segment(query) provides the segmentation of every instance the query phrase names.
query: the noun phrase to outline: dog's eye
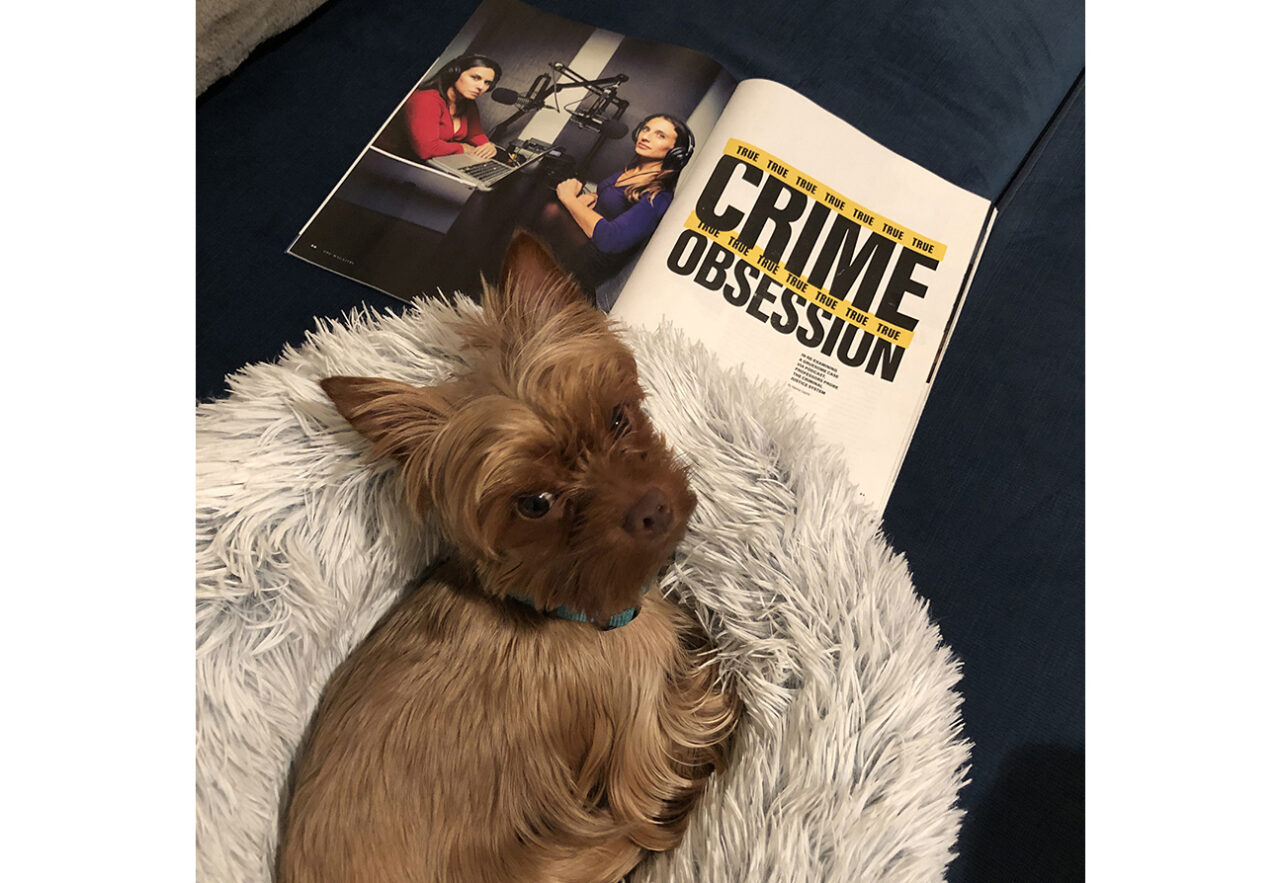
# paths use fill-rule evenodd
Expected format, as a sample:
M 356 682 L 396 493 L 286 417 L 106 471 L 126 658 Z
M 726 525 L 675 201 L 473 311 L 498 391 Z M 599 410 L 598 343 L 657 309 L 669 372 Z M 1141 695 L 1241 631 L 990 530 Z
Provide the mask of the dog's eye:
M 629 423 L 624 406 L 618 405 L 613 412 L 610 427 L 610 431 L 619 436 L 629 428 Z
M 519 514 L 527 518 L 534 519 L 540 518 L 548 513 L 555 498 L 554 493 L 544 492 L 539 494 L 520 497 L 517 501 L 517 510 Z

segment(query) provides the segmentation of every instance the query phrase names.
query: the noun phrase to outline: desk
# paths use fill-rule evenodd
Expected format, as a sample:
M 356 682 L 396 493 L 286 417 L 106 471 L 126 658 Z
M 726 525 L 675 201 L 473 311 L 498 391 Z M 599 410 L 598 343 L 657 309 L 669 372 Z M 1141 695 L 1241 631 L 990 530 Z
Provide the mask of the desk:
M 474 187 L 445 172 L 393 156 L 376 148 L 370 148 L 335 190 L 333 197 L 365 208 L 405 220 L 438 233 L 445 233 L 453 223 L 462 207 L 474 192 Z
M 395 158 L 372 148 L 359 161 L 289 250 L 295 255 L 404 300 L 457 291 L 479 296 L 482 277 L 496 282 L 505 248 L 517 226 L 531 226 L 545 205 L 555 199 L 554 187 L 541 171 L 538 159 L 495 184 L 490 192 L 481 191 L 445 173 Z
M 556 201 L 554 186 L 541 172 L 539 159 L 499 182 L 488 192 L 474 191 L 462 206 L 455 220 L 435 249 L 431 269 L 432 283 L 446 291 L 457 290 L 479 294 L 481 276 L 491 282 L 497 282 L 506 247 L 517 227 L 531 227 L 547 203 Z

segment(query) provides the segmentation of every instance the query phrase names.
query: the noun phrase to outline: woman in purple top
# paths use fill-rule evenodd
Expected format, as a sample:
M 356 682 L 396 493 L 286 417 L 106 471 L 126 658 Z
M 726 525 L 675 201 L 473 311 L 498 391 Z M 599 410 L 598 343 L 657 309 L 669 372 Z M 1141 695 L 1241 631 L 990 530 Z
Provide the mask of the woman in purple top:
M 600 182 L 595 193 L 583 192 L 582 182 L 573 177 L 556 185 L 557 203 L 551 204 L 543 217 L 545 229 L 562 228 L 551 236 L 563 262 L 589 292 L 614 273 L 647 241 L 673 199 L 673 190 L 680 173 L 692 154 L 694 145 L 692 134 L 683 121 L 669 114 L 654 114 L 644 119 L 634 132 L 635 155 L 622 171 Z M 566 213 L 572 224 L 562 223 Z

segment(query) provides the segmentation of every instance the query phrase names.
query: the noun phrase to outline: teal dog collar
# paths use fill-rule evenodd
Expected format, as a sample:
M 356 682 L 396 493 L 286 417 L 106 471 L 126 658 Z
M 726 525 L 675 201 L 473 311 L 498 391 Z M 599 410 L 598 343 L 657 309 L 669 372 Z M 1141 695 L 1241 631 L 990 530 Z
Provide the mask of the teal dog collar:
M 606 624 L 598 626 L 603 631 L 612 630 L 626 625 L 634 619 L 638 612 L 638 608 L 633 607 L 622 611 L 610 617 Z M 593 623 L 583 612 L 571 609 L 565 605 L 561 605 L 552 611 L 548 611 L 548 615 L 574 622 Z M 534 609 L 538 609 L 530 598 L 521 595 L 511 594 L 511 598 Z M 642 594 L 646 594 L 652 585 L 648 583 L 642 588 Z

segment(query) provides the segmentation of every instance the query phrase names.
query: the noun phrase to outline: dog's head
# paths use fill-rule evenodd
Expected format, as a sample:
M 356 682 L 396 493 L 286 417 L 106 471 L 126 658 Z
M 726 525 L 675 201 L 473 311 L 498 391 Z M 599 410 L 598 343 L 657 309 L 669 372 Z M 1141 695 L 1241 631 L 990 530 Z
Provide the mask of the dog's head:
M 410 505 L 418 514 L 433 509 L 457 552 L 473 565 L 483 587 L 494 594 L 525 598 L 546 612 L 563 605 L 601 624 L 614 614 L 639 605 L 641 593 L 681 540 L 695 502 L 683 469 L 645 414 L 634 358 L 607 322 L 534 238 L 519 232 L 508 249 L 499 286 L 486 286 L 482 317 L 461 325 L 470 371 L 445 384 L 421 388 L 381 378 L 330 377 L 320 382 L 340 413 L 374 444 L 374 456 L 392 456 L 403 464 Z

